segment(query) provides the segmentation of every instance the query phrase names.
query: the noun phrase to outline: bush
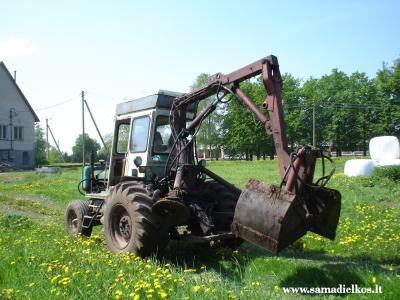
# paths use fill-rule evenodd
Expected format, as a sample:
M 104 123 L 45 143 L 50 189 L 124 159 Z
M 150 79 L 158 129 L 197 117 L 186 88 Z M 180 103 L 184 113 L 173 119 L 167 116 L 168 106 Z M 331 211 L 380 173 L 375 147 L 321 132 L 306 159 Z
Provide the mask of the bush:
M 373 176 L 376 177 L 382 178 L 386 178 L 390 179 L 394 181 L 400 181 L 400 166 L 390 166 L 388 167 L 377 167 L 374 171 Z

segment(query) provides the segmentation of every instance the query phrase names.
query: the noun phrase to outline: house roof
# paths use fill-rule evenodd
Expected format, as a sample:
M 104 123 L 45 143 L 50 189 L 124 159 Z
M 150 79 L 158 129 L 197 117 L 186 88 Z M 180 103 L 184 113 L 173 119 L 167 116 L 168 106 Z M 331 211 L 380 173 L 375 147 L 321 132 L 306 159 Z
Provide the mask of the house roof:
M 31 106 L 28 101 L 19 87 L 16 83 L 10 72 L 8 70 L 4 63 L 1 60 L 0 62 L 0 67 L 4 69 L 5 72 L 21 97 L 22 98 L 29 109 L 34 117 L 35 122 L 40 122 L 39 118 L 38 117 Z

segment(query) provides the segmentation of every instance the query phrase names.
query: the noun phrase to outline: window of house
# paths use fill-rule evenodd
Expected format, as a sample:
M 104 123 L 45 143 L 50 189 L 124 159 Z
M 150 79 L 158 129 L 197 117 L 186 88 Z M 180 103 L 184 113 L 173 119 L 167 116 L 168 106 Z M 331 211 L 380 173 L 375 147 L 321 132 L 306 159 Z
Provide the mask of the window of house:
M 7 126 L 5 125 L 0 125 L 0 139 L 6 139 L 7 137 Z
M 23 127 L 14 127 L 14 140 L 23 140 Z

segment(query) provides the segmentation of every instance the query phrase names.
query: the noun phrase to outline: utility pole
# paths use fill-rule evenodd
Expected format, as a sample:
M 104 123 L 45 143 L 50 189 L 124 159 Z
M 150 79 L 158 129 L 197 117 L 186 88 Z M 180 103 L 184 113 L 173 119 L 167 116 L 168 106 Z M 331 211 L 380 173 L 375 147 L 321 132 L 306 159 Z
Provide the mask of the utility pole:
M 82 162 L 83 168 L 85 165 L 85 129 L 84 112 L 84 106 L 85 101 L 84 97 L 85 93 L 84 91 L 81 92 L 82 104 Z
M 313 137 L 313 145 L 314 149 L 316 147 L 315 132 L 315 103 L 313 103 L 313 113 L 312 111 L 313 115 L 313 135 L 312 133 Z
M 52 137 L 57 149 L 60 156 L 60 157 L 65 164 L 65 161 L 62 153 L 59 147 L 59 144 L 57 142 L 51 129 L 49 125 L 48 127 L 47 127 L 50 132 L 51 136 Z
M 48 118 L 46 118 L 46 159 L 48 162 L 49 158 L 49 148 L 48 133 L 48 129 L 49 127 L 48 122 Z
M 100 138 L 103 145 L 107 152 L 108 150 L 108 149 L 102 136 L 100 132 L 93 116 L 86 100 L 84 100 L 84 102 L 91 118 L 95 127 L 95 128 L 97 131 L 99 138 Z

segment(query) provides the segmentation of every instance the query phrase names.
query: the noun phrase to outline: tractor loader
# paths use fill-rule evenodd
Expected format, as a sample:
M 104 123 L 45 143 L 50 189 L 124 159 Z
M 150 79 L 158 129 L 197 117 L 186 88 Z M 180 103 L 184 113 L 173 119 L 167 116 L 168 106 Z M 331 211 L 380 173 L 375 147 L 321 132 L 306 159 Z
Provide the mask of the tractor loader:
M 270 55 L 229 74 L 218 73 L 209 77 L 208 84 L 194 91 L 184 94 L 160 90 L 156 94 L 123 103 L 117 105 L 114 136 L 109 161 L 105 167 L 95 166 L 93 158 L 90 165 L 84 167 L 82 180 L 80 186 L 88 200 L 76 200 L 69 203 L 66 212 L 66 226 L 71 235 L 90 236 L 93 226 L 102 225 L 107 248 L 112 252 L 131 252 L 143 257 L 163 250 L 171 239 L 215 246 L 237 247 L 245 240 L 270 251 L 275 254 L 293 243 L 309 231 L 334 240 L 342 203 L 340 192 L 325 187 L 335 169 L 333 162 L 322 154 L 320 150 L 305 146 L 300 146 L 290 152 L 287 143 L 281 95 L 282 81 L 277 57 Z M 262 123 L 267 134 L 272 135 L 279 164 L 281 184 L 277 186 L 250 179 L 243 191 L 206 168 L 206 160 L 198 160 L 196 156 L 196 136 L 203 121 L 222 103 L 226 103 L 233 99 L 239 101 Z M 253 102 L 240 88 L 240 83 L 260 74 L 267 96 L 261 108 L 256 106 Z M 321 159 L 324 171 L 326 161 L 332 164 L 330 173 L 314 181 L 314 171 L 317 159 Z M 201 112 L 197 112 L 199 101 L 213 99 Z

